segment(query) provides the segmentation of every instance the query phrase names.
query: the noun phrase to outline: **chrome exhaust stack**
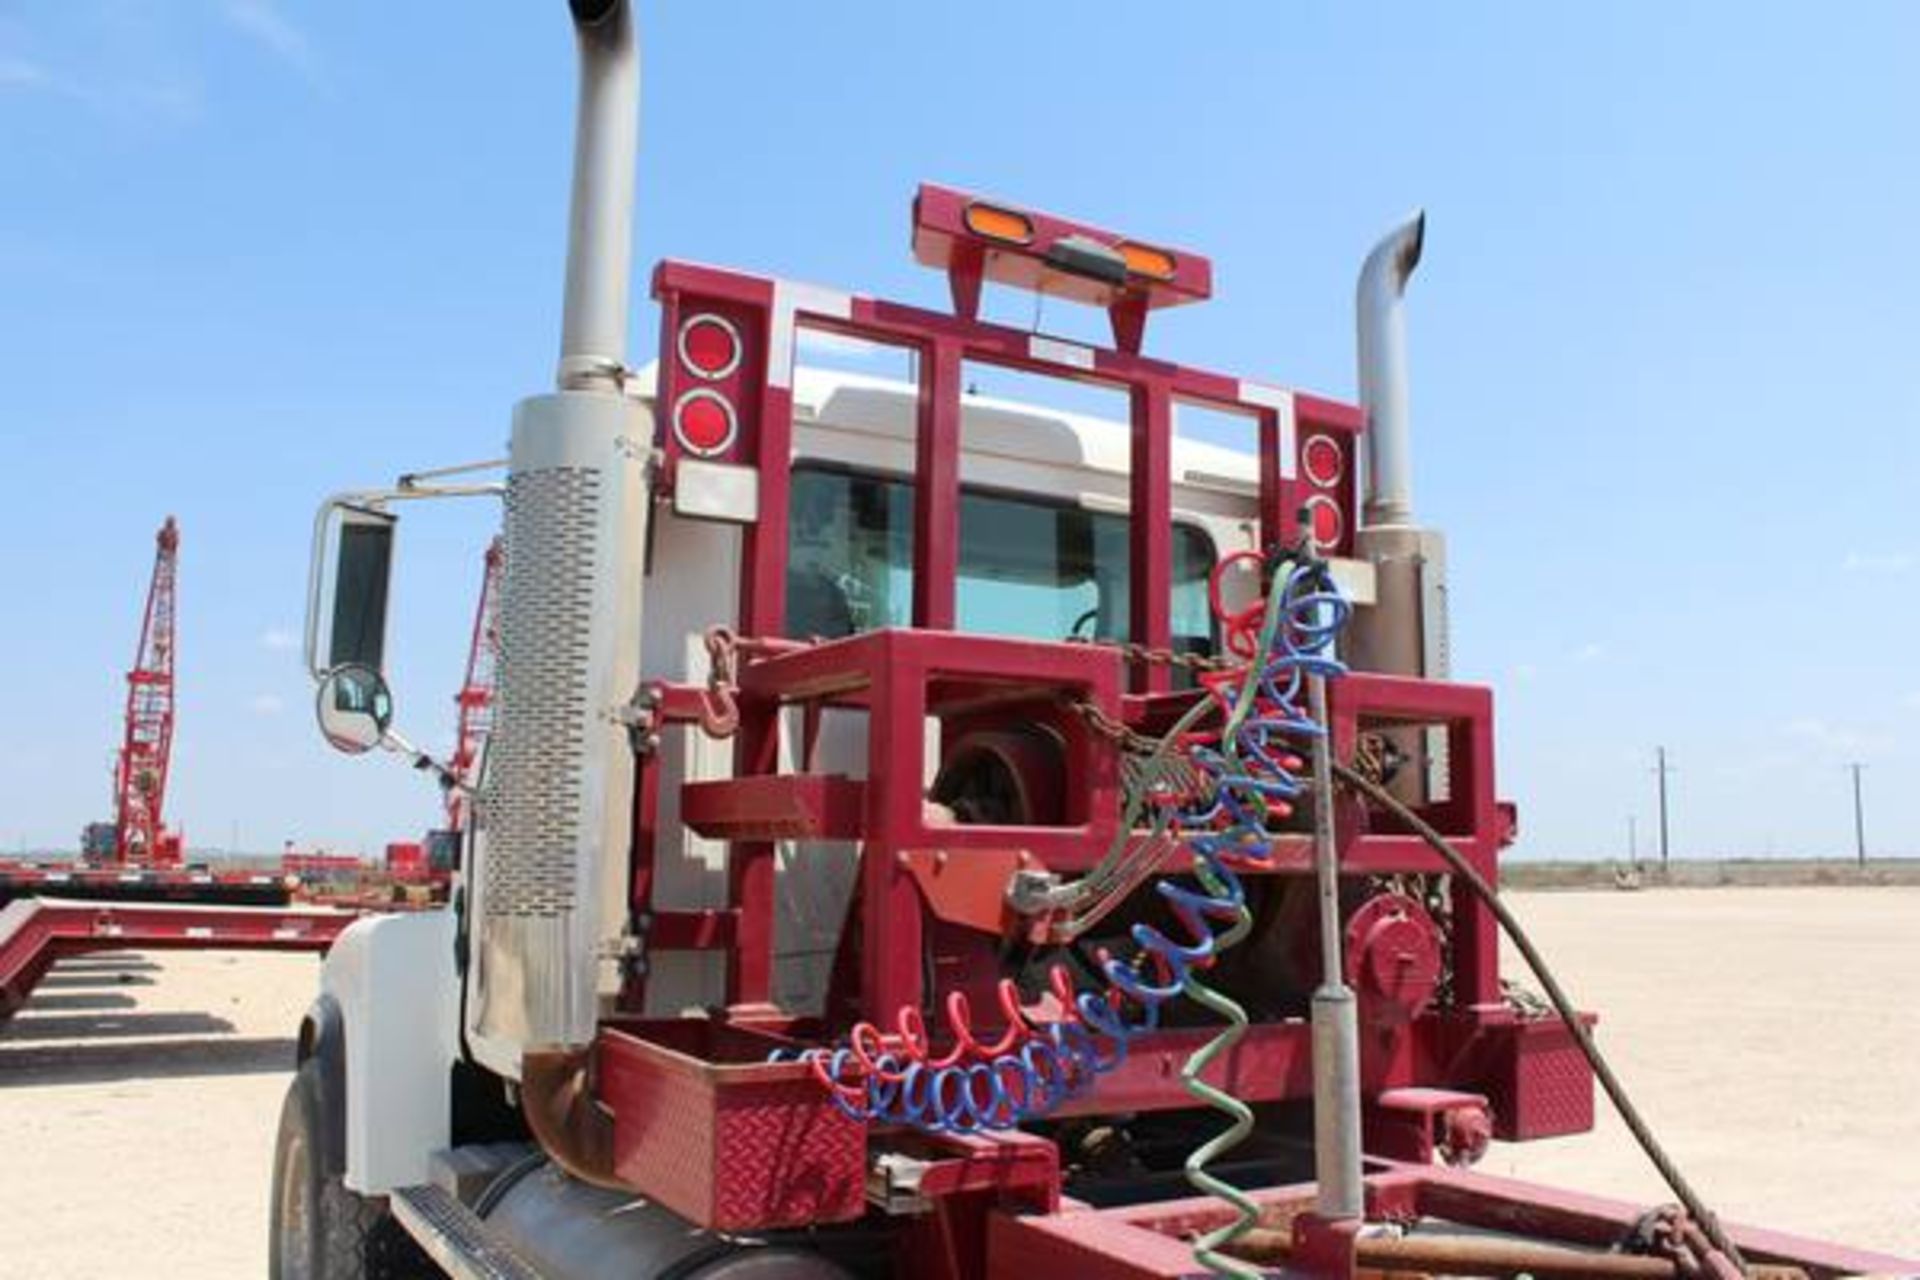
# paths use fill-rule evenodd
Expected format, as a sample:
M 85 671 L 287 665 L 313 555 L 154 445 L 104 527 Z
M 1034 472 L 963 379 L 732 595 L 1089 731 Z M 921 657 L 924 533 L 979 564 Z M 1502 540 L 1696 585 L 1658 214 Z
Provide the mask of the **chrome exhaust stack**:
M 1367 487 L 1362 517 L 1363 525 L 1398 526 L 1412 523 L 1412 485 L 1405 343 L 1404 289 L 1420 260 L 1424 240 L 1425 214 L 1417 211 L 1378 242 L 1363 263 L 1356 290 L 1358 374 L 1361 404 L 1366 416 Z
M 626 359 L 641 78 L 636 27 L 628 0 L 569 0 L 579 48 L 580 78 L 558 385 L 561 390 L 619 390 Z
M 1375 566 L 1376 604 L 1357 612 L 1349 629 L 1351 662 L 1360 670 L 1444 680 L 1450 674 L 1445 541 L 1440 531 L 1418 527 L 1413 514 L 1411 443 L 1403 295 L 1424 248 L 1425 214 L 1417 211 L 1382 238 L 1364 260 L 1356 288 L 1358 384 L 1365 419 L 1366 484 L 1355 553 Z M 1409 730 L 1391 735 L 1414 767 L 1403 769 L 1392 787 L 1402 800 L 1417 804 L 1444 798 L 1446 759 L 1444 732 Z
M 631 753 L 616 713 L 635 687 L 639 674 L 642 564 L 654 433 L 645 405 L 624 393 L 640 75 L 633 19 L 627 0 L 569 0 L 580 50 L 580 87 L 558 391 L 524 400 L 515 409 L 510 450 L 495 722 L 476 815 L 468 1011 L 468 1042 L 486 1067 L 517 1080 L 528 1049 L 577 1048 L 591 1043 L 605 999 L 617 988 L 633 785 Z

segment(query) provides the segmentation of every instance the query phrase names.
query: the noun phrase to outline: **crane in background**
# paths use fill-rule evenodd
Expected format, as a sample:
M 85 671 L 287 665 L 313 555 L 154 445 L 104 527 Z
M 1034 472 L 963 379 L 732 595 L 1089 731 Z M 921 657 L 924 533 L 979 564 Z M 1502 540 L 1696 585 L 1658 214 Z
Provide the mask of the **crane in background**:
M 175 717 L 176 597 L 179 532 L 176 520 L 169 515 L 157 533 L 155 555 L 135 661 L 127 676 L 128 688 L 122 741 L 113 772 L 114 815 L 112 821 L 90 824 L 83 834 L 83 851 L 88 862 L 110 862 L 118 866 L 163 869 L 179 867 L 182 859 L 181 836 L 164 825 L 164 809 Z
M 183 840 L 163 822 L 175 717 L 176 597 L 179 530 L 171 515 L 161 525 L 135 662 L 127 676 L 128 688 L 123 735 L 114 770 L 114 817 L 83 829 L 81 862 L 0 862 L 0 1026 L 28 1002 L 37 984 L 58 961 L 105 950 L 268 950 L 324 953 L 359 913 L 324 910 L 290 902 L 291 881 L 275 875 L 183 865 Z
M 504 558 L 504 540 L 496 535 L 485 552 L 481 589 L 475 612 L 464 678 L 455 698 L 458 714 L 455 746 L 442 777 L 445 823 L 427 832 L 423 841 L 390 841 L 385 852 L 385 870 L 395 883 L 443 890 L 450 883 L 471 818 L 472 799 L 492 722 L 499 643 L 499 610 Z
M 446 788 L 445 801 L 448 829 L 456 833 L 464 831 L 470 818 L 471 788 L 477 784 L 479 764 L 491 726 L 499 642 L 499 605 L 504 556 L 504 540 L 496 535 L 485 552 L 482 586 L 475 614 L 464 680 L 456 698 L 458 710 L 457 740 L 449 769 L 459 784 Z

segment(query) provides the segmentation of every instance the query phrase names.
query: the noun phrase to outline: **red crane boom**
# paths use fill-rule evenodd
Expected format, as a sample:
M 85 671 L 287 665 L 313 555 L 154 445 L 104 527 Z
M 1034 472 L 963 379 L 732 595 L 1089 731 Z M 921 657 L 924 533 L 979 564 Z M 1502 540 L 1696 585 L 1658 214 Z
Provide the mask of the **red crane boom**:
M 457 832 L 465 830 L 471 802 L 466 788 L 476 783 L 480 758 L 490 728 L 495 689 L 495 672 L 499 646 L 499 600 L 504 554 L 503 540 L 496 536 L 485 552 L 483 582 L 475 616 L 465 677 L 457 697 L 458 725 L 456 745 L 449 768 L 461 785 L 447 787 L 445 795 L 448 829 Z
M 179 534 L 176 521 L 169 515 L 157 534 L 155 559 L 135 662 L 129 674 L 124 734 L 114 775 L 115 820 L 113 860 L 120 865 L 171 867 L 181 864 L 180 835 L 165 828 L 163 815 L 175 716 L 174 684 L 176 580 Z

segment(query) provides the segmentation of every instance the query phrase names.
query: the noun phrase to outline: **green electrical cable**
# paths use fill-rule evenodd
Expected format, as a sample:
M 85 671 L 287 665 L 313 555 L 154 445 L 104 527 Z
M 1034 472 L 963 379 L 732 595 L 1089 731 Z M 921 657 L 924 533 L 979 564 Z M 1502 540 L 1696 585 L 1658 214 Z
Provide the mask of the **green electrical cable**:
M 1235 1211 L 1235 1218 L 1194 1240 L 1194 1259 L 1211 1272 L 1254 1280 L 1261 1272 L 1219 1251 L 1259 1225 L 1259 1207 L 1246 1193 L 1210 1172 L 1208 1166 L 1245 1140 L 1254 1127 L 1254 1112 L 1244 1101 L 1204 1080 L 1203 1075 L 1212 1061 L 1242 1039 L 1250 1020 L 1239 1002 L 1202 982 L 1191 970 L 1186 973 L 1184 995 L 1226 1020 L 1219 1033 L 1188 1057 L 1180 1073 L 1188 1093 L 1231 1119 L 1230 1126 L 1192 1151 L 1185 1162 L 1185 1177 L 1197 1190 L 1226 1201 Z M 1266 666 L 1282 619 L 1287 573 L 1276 570 L 1270 583 L 1259 643 L 1248 664 L 1236 701 L 1220 735 L 1221 754 L 1226 763 L 1223 779 L 1249 776 L 1239 757 L 1238 734 L 1255 702 L 1259 674 Z M 1237 945 L 1251 929 L 1252 915 L 1243 901 L 1226 931 L 1216 937 L 1216 954 Z M 1232 892 L 1203 858 L 1194 860 L 1195 876 L 1210 895 L 1226 899 Z M 1256 789 L 1247 793 L 1266 808 Z

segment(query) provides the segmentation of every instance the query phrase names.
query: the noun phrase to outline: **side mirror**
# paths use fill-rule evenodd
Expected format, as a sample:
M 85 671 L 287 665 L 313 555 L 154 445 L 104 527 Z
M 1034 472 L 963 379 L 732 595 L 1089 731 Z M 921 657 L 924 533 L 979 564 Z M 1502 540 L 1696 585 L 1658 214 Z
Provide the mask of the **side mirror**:
M 316 714 L 321 732 L 330 745 L 347 754 L 364 754 L 387 740 L 393 717 L 391 693 L 385 680 L 375 668 L 359 663 L 349 663 L 329 671 L 320 682 L 317 695 Z
M 383 668 L 388 594 L 398 518 L 382 508 L 335 498 L 324 505 L 317 517 L 311 562 L 306 643 L 307 664 L 316 678 L 325 679 L 338 668 L 351 665 L 368 668 L 377 675 Z

